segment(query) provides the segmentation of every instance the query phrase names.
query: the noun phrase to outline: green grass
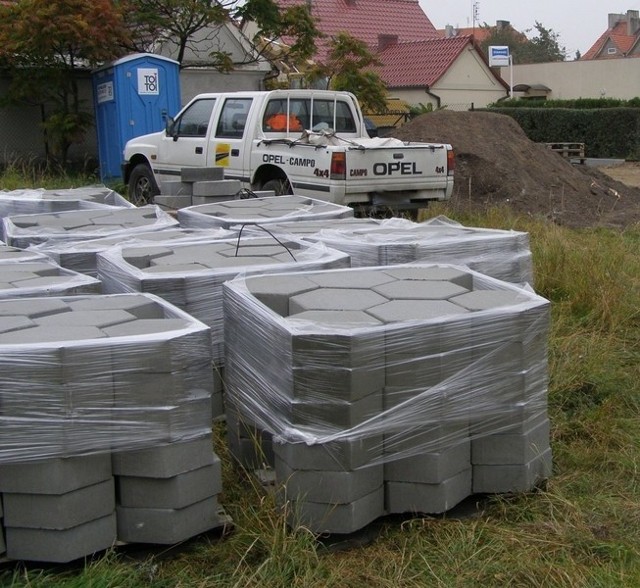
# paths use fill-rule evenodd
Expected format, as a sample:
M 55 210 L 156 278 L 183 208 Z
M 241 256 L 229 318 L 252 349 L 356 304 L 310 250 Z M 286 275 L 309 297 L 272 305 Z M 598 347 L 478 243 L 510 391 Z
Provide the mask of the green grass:
M 571 230 L 533 219 L 515 217 L 497 208 L 473 216 L 441 207 L 433 210 L 468 225 L 529 231 L 534 259 L 536 291 L 552 301 L 552 329 L 549 343 L 550 377 L 549 407 L 551 419 L 554 472 L 544 489 L 529 494 L 492 497 L 481 503 L 473 515 L 458 519 L 444 516 L 385 520 L 373 540 L 333 550 L 302 527 L 288 527 L 272 496 L 263 492 L 250 476 L 232 465 L 224 441 L 223 426 L 216 430 L 216 449 L 223 461 L 224 490 L 220 499 L 235 526 L 226 536 L 215 532 L 178 548 L 138 556 L 121 547 L 81 567 L 39 569 L 16 564 L 0 572 L 0 586 L 41 587 L 273 587 L 500 587 L 640 587 L 640 397 L 637 386 L 640 381 L 640 227 L 623 230 Z

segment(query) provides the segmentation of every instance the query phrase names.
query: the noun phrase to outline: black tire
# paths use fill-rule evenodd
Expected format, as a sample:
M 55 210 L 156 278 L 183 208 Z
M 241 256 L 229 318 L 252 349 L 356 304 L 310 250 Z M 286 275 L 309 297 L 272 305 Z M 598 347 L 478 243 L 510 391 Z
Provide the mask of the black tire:
M 269 191 L 274 191 L 276 196 L 287 195 L 292 195 L 293 191 L 290 182 L 285 178 L 277 178 L 269 180 L 262 185 L 262 190 Z
M 129 200 L 136 206 L 142 206 L 153 203 L 154 197 L 160 193 L 151 170 L 147 164 L 138 164 L 133 169 L 129 178 L 128 189 Z

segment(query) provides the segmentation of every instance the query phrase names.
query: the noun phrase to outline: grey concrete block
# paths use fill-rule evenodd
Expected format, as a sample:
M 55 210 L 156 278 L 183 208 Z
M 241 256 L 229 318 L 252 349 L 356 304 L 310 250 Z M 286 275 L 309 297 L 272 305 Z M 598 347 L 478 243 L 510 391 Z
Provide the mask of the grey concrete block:
M 13 527 L 43 529 L 68 529 L 112 514 L 115 510 L 115 494 L 113 477 L 108 480 L 61 494 L 3 493 L 3 498 L 5 511 L 4 520 L 4 527 Z
M 115 513 L 65 530 L 17 528 L 6 528 L 7 558 L 19 560 L 59 563 L 66 563 L 109 548 L 116 542 L 116 516 Z
M 190 197 L 192 194 L 192 182 L 180 181 L 164 181 L 161 186 L 161 196 L 171 196 Z M 154 204 L 159 204 L 156 196 L 154 199 Z
M 12 493 L 43 494 L 61 494 L 110 479 L 112 474 L 110 453 L 104 453 L 86 456 L 63 458 L 55 458 L 42 461 L 33 461 L 22 463 L 13 463 L 0 464 L 0 491 Z
M 480 311 L 507 306 L 511 306 L 520 302 L 524 302 L 529 299 L 518 291 L 506 290 L 477 290 L 451 298 L 450 301 L 470 311 Z
M 527 492 L 532 490 L 540 483 L 545 480 L 551 475 L 552 467 L 552 450 L 548 449 L 528 463 L 516 465 L 473 465 L 473 493 L 496 493 Z
M 320 400 L 350 402 L 355 402 L 375 393 L 379 393 L 384 385 L 384 370 L 379 367 L 370 366 L 356 367 L 337 367 L 333 369 L 309 364 L 308 366 L 294 367 L 292 371 L 293 385 L 293 396 L 297 401 L 306 402 L 312 402 Z
M 286 500 L 339 504 L 350 503 L 372 492 L 383 484 L 383 466 L 379 465 L 361 468 L 353 471 L 294 470 L 287 463 L 276 457 L 275 463 L 276 479 L 278 484 L 284 485 Z
M 220 459 L 212 453 L 210 464 L 169 478 L 158 478 L 117 476 L 119 506 L 138 508 L 160 508 L 179 509 L 219 494 L 222 490 L 222 476 Z
M 459 305 L 455 304 L 451 301 L 441 300 L 392 300 L 375 307 L 367 310 L 377 319 L 385 323 L 392 323 L 415 320 L 425 320 L 449 317 L 463 314 L 469 312 Z
M 69 308 L 68 304 L 63 300 L 56 298 L 32 298 L 28 299 L 18 299 L 4 300 L 0 301 L 0 316 L 22 315 L 31 319 L 48 315 L 60 312 L 68 312 Z
M 522 464 L 527 463 L 539 456 L 550 448 L 550 422 L 545 420 L 525 433 L 521 434 L 489 434 L 472 440 L 472 461 L 474 465 L 495 465 Z
M 432 452 L 415 455 L 401 459 L 394 459 L 384 464 L 384 475 L 385 481 L 409 482 L 429 484 L 438 484 L 443 482 L 464 470 L 469 470 L 471 465 L 470 458 L 470 441 L 461 442 L 439 452 Z
M 308 425 L 324 430 L 342 430 L 352 428 L 381 413 L 383 405 L 381 391 L 377 391 L 352 402 L 336 400 L 332 401 L 304 401 L 292 400 L 291 405 L 291 412 L 290 421 L 296 428 L 300 425 Z
M 227 520 L 215 497 L 211 497 L 181 509 L 137 508 L 117 507 L 118 539 L 126 542 L 137 543 L 174 544 L 185 540 L 201 533 L 218 528 L 226 524 Z
M 384 437 L 384 454 L 389 462 L 395 459 L 427 453 L 439 453 L 457 444 L 468 441 L 470 435 L 468 422 L 464 421 L 448 420 L 444 418 L 434 418 L 431 423 L 422 423 L 412 426 L 403 419 L 398 419 L 397 424 L 385 428 Z M 394 418 L 392 413 L 389 418 Z M 443 405 L 447 401 L 443 399 Z M 421 420 L 420 415 L 417 420 Z
M 122 310 L 127 312 L 139 319 L 156 319 L 165 317 L 166 309 L 156 301 L 145 295 L 140 293 L 122 294 L 108 296 L 77 298 L 67 299 L 68 307 L 75 311 L 80 310 L 93 310 L 97 311 L 110 310 Z
M 294 470 L 350 471 L 370 464 L 381 459 L 383 446 L 383 435 L 375 435 L 369 437 L 343 440 L 311 445 L 303 443 L 289 443 L 276 440 L 273 444 L 274 453 Z
M 385 384 L 388 389 L 424 390 L 439 385 L 446 386 L 446 381 L 450 378 L 466 378 L 466 371 L 473 362 L 473 355 L 468 347 L 453 352 L 430 354 L 426 353 L 413 356 L 401 356 L 395 353 L 393 361 L 389 357 L 386 363 L 386 377 Z M 460 383 L 456 381 L 456 386 L 460 388 Z
M 270 438 L 258 437 L 251 439 L 238 436 L 237 432 L 228 431 L 227 437 L 230 453 L 237 463 L 248 470 L 263 469 L 267 467 L 273 467 L 275 463 L 275 458 L 273 450 L 273 444 Z
M 281 275 L 277 276 L 255 276 L 247 279 L 247 287 L 252 294 L 263 304 L 281 316 L 289 316 L 289 298 L 296 295 L 313 290 L 319 286 L 303 276 L 297 276 L 293 274 L 285 276 Z
M 334 504 L 316 503 L 308 501 L 291 501 L 286 504 L 286 513 L 290 526 L 295 528 L 302 526 L 314 533 L 349 534 L 361 529 L 367 525 L 385 514 L 384 505 L 384 490 L 382 487 L 354 501 L 346 504 Z
M 220 167 L 205 167 L 203 168 L 181 168 L 181 178 L 182 182 L 213 181 L 224 180 L 224 168 Z
M 472 493 L 472 476 L 471 467 L 440 483 L 434 484 L 428 484 L 408 482 L 385 482 L 386 511 L 391 514 L 408 513 L 417 513 L 438 514 L 448 511 Z
M 211 432 L 193 440 L 182 441 L 133 451 L 123 451 L 112 453 L 113 475 L 122 476 L 161 478 L 170 478 L 179 474 L 206 466 L 210 464 L 213 449 Z
M 373 287 L 372 289 L 382 295 L 391 300 L 445 300 L 469 291 L 467 289 L 448 281 L 408 280 L 398 280 Z
M 233 200 L 236 194 L 242 189 L 241 181 L 228 179 L 229 180 L 203 181 L 197 181 L 192 184 L 192 193 L 193 197 L 215 198 L 223 196 L 228 198 L 229 200 Z
M 154 196 L 154 203 L 164 209 L 171 209 L 175 210 L 188 207 L 193 205 L 193 197 L 189 194 L 169 195 L 163 194 Z
M 378 305 L 382 305 L 389 302 L 388 299 L 368 289 L 330 288 L 323 288 L 296 295 L 290 298 L 289 303 L 289 314 L 293 315 L 307 311 L 314 310 L 365 310 Z

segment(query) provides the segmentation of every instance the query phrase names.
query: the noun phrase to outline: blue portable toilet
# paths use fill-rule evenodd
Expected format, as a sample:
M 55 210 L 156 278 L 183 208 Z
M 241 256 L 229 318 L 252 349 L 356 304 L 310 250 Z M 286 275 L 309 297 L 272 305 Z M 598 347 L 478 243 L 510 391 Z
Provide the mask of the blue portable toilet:
M 106 182 L 121 178 L 121 168 L 124 146 L 129 139 L 142 135 L 163 130 L 166 124 L 166 117 L 175 115 L 180 109 L 179 63 L 174 60 L 154 54 L 141 53 L 128 56 L 110 63 L 95 70 L 92 75 L 101 181 Z

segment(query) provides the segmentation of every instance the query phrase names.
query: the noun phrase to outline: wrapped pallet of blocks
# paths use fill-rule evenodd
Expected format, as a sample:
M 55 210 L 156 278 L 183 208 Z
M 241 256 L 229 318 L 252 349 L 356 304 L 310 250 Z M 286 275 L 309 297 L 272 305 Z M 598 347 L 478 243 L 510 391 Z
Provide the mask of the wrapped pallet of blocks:
M 169 226 L 160 230 L 138 232 L 127 235 L 120 235 L 84 240 L 75 240 L 51 238 L 43 243 L 31 246 L 25 254 L 29 252 L 33 255 L 47 256 L 63 267 L 69 269 L 92 276 L 97 276 L 97 254 L 112 247 L 128 244 L 132 246 L 139 245 L 176 244 L 228 238 L 235 236 L 238 232 L 224 229 L 186 229 Z
M 116 541 L 173 544 L 227 523 L 217 499 L 221 489 L 220 461 L 213 451 L 211 422 L 212 380 L 209 327 L 157 297 L 143 294 L 123 294 L 0 300 L 0 486 L 7 557 L 11 559 L 56 562 L 68 562 L 111 547 Z
M 528 290 L 459 266 L 420 264 L 240 278 L 224 284 L 227 398 L 230 445 L 234 456 L 249 468 L 272 456 L 292 524 L 301 523 L 316 532 L 351 533 L 387 513 L 444 513 L 472 494 L 528 491 L 550 474 L 551 458 L 547 412 L 547 366 L 548 302 Z M 265 444 L 250 454 L 248 442 L 252 438 Z
M 533 283 L 533 268 L 528 234 L 520 231 L 482 228 L 464 226 L 443 216 L 439 216 L 421 223 L 415 223 L 406 219 L 396 218 L 386 219 L 375 224 L 368 222 L 360 225 L 315 223 L 316 231 L 312 232 L 309 226 L 298 226 L 296 222 L 278 223 L 270 229 L 285 234 L 299 234 L 309 241 L 324 242 L 327 246 L 350 254 L 352 267 L 363 267 L 412 263 L 446 263 L 466 266 L 483 274 L 516 284 Z
M 267 225 L 282 220 L 293 221 L 320 219 L 340 219 L 353 217 L 353 209 L 349 207 L 335 204 L 311 198 L 293 195 L 252 198 L 233 200 L 210 204 L 204 204 L 178 209 L 178 219 L 182 227 L 197 228 L 206 228 L 215 227 L 230 228 L 243 225 Z
M 13 215 L 2 219 L 5 242 L 9 245 L 25 249 L 30 246 L 40 244 L 53 239 L 75 241 L 111 236 L 119 236 L 123 238 L 145 231 L 153 231 L 178 226 L 177 220 L 156 206 L 147 206 L 139 208 L 114 208 L 87 209 L 52 213 Z
M 128 292 L 149 292 L 160 296 L 211 327 L 211 339 L 216 387 L 213 418 L 222 416 L 224 411 L 223 398 L 224 337 L 223 324 L 222 284 L 240 274 L 291 272 L 349 267 L 349 259 L 346 254 L 330 249 L 321 244 L 313 244 L 287 239 L 255 237 L 251 238 L 222 239 L 179 244 L 165 243 L 143 245 L 126 245 L 109 249 L 97 255 L 98 272 L 105 293 Z
M 52 213 L 67 211 L 95 209 L 128 208 L 135 208 L 133 204 L 116 192 L 104 186 L 86 186 L 86 187 L 66 189 L 20 189 L 9 191 L 0 191 L 0 221 L 6 217 L 17 215 Z M 0 223 L 0 240 L 2 237 L 2 227 Z

